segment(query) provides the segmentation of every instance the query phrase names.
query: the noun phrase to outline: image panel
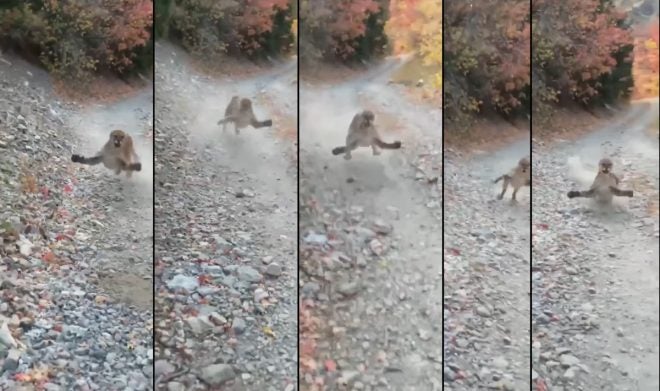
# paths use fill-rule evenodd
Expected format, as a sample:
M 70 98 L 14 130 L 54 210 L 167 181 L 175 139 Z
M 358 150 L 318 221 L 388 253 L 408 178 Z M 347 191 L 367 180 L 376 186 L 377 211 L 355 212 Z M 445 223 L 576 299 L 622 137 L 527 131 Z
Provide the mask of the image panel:
M 533 196 L 532 354 L 533 380 L 536 389 L 652 390 L 659 388 L 659 322 L 658 133 L 659 125 L 658 84 L 658 3 L 650 1 L 577 1 L 555 2 L 534 0 L 532 27 L 534 191 Z
M 153 38 L 153 2 L 132 0 L 120 2 L 93 2 L 82 7 L 75 2 L 7 1 L 0 5 L 0 390 L 153 389 Z
M 441 93 L 441 3 L 435 0 L 405 1 L 325 1 L 300 1 L 300 198 L 299 261 L 300 390 L 390 389 L 395 390 L 442 390 L 441 345 L 441 253 L 442 227 L 441 148 L 442 136 Z
M 521 390 L 530 389 L 530 268 L 531 239 L 530 216 L 531 201 L 530 78 L 530 5 L 528 0 L 490 0 L 475 2 L 448 0 L 444 2 L 443 68 L 444 174 L 444 309 L 443 338 L 444 390 L 467 390 L 486 389 Z
M 155 374 L 156 390 L 294 390 L 297 379 L 297 186 L 297 112 L 296 1 L 191 1 L 157 1 L 155 25 L 156 120 L 155 145 L 155 283 Z

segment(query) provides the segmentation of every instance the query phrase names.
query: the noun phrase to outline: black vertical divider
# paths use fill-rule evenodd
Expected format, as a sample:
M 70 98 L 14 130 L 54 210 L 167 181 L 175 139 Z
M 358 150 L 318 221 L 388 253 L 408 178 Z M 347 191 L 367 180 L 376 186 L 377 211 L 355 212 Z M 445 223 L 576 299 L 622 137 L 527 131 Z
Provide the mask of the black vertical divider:
M 296 149 L 297 172 L 296 176 L 297 186 L 296 192 L 297 211 L 297 233 L 296 242 L 299 247 L 300 227 L 300 152 L 300 26 L 301 22 L 300 17 L 300 2 L 299 0 L 296 9 L 297 30 L 296 35 L 296 50 L 297 66 L 296 76 L 297 80 L 296 111 L 296 130 L 297 134 Z M 296 309 L 297 343 L 297 363 L 298 367 L 297 382 L 296 390 L 300 390 L 300 322 L 300 303 L 297 303 Z M 297 278 L 299 281 L 300 249 L 296 250 L 297 258 L 297 265 L 296 272 Z M 297 295 L 298 301 L 300 297 L 300 284 L 296 283 Z
M 443 334 L 441 350 L 443 371 L 442 372 L 442 382 L 444 387 L 444 380 L 445 352 L 444 346 L 445 342 L 444 336 L 445 322 L 444 299 L 445 295 L 444 284 L 445 279 L 444 260 L 445 249 L 444 234 L 444 219 L 445 194 L 445 166 L 444 161 L 445 139 L 445 122 L 444 99 L 444 92 L 445 84 L 443 79 L 441 87 L 442 89 L 441 99 L 442 111 L 442 149 L 441 153 L 442 157 L 441 181 L 442 185 L 442 226 L 442 255 L 441 259 L 442 265 L 442 301 L 443 305 L 442 312 L 442 327 L 441 329 Z M 442 48 L 442 77 L 444 80 L 445 75 L 444 62 L 444 49 L 446 25 L 445 24 L 445 8 L 443 5 L 442 10 L 441 30 L 442 38 L 441 42 Z
M 529 0 L 529 91 L 529 174 L 531 179 L 529 185 L 529 381 L 530 389 L 534 388 L 532 381 L 532 266 L 533 262 L 532 257 L 532 246 L 534 246 L 534 238 L 532 235 L 532 229 L 533 225 L 532 218 L 532 213 L 534 206 L 534 168 L 533 143 L 534 135 L 532 131 L 534 121 L 532 117 L 534 110 L 532 109 L 534 81 L 533 82 L 532 67 L 533 51 L 534 46 L 532 40 L 533 19 L 532 17 L 534 0 Z
M 529 73 L 530 77 L 529 98 L 529 120 L 530 142 L 530 178 L 531 178 L 529 190 L 530 194 L 529 202 L 530 202 L 529 214 L 530 230 L 530 250 L 529 279 L 529 372 L 530 388 L 534 389 L 532 382 L 532 327 L 532 275 L 533 253 L 532 249 L 533 245 L 533 221 L 532 217 L 533 205 L 533 139 L 533 75 L 532 71 L 533 47 L 532 36 L 533 24 L 533 20 L 532 16 L 533 12 L 533 0 L 530 0 L 529 8 L 530 12 L 529 16 L 530 30 L 530 59 L 529 64 L 530 68 Z
M 152 231 L 152 279 L 153 283 L 152 290 L 152 314 L 153 318 L 152 337 L 152 353 L 155 353 L 156 331 L 156 321 L 155 314 L 156 310 L 155 306 L 156 300 L 155 283 L 156 279 L 155 268 L 156 252 L 155 217 L 155 205 L 156 201 L 155 182 L 155 168 L 152 172 L 152 193 L 153 197 L 152 210 Z M 155 43 L 156 39 L 156 10 L 154 6 L 152 14 L 152 62 L 152 91 L 153 95 L 152 102 L 152 140 L 153 144 L 152 167 L 156 167 L 156 129 L 156 125 L 155 120 L 157 115 L 155 102 L 156 96 L 156 72 L 155 55 L 156 47 Z M 155 373 L 155 358 L 152 362 L 152 373 Z M 156 385 L 156 378 L 153 376 L 153 388 L 155 391 Z

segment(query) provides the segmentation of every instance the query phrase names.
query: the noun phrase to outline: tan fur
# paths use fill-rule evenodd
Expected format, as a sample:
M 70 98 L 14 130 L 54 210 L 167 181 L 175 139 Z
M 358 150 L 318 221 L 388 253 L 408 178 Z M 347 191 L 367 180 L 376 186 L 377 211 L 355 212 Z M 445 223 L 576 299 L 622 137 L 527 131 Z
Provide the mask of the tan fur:
M 611 203 L 613 196 L 618 196 L 633 197 L 633 190 L 621 190 L 617 187 L 621 180 L 612 172 L 613 164 L 609 158 L 604 158 L 599 161 L 599 170 L 589 190 L 583 191 L 579 191 L 573 190 L 568 192 L 567 197 L 572 198 L 580 197 L 587 198 L 594 198 L 597 202 L 606 204 Z
M 234 123 L 235 134 L 239 134 L 241 129 L 245 128 L 249 125 L 255 128 L 269 127 L 272 126 L 272 120 L 269 119 L 262 121 L 257 120 L 252 107 L 252 101 L 247 98 L 241 98 L 238 96 L 233 96 L 230 102 L 226 108 L 224 118 L 218 121 L 217 125 L 223 125 L 223 131 L 226 130 L 227 123 Z
M 511 201 L 516 203 L 516 195 L 519 189 L 524 186 L 530 186 L 531 182 L 530 160 L 526 157 L 522 157 L 519 161 L 516 167 L 510 171 L 510 173 L 502 175 L 493 182 L 496 183 L 503 179 L 502 190 L 497 199 L 502 199 L 509 185 L 513 188 L 512 198 Z
M 76 154 L 72 155 L 71 160 L 77 163 L 89 165 L 95 165 L 101 163 L 107 168 L 115 171 L 117 175 L 124 171 L 126 172 L 126 176 L 130 178 L 133 171 L 141 171 L 141 164 L 135 151 L 133 141 L 131 136 L 122 130 L 113 130 L 110 134 L 108 141 L 104 145 L 102 149 L 94 157 L 88 158 Z
M 382 140 L 374 124 L 375 117 L 372 111 L 366 110 L 359 113 L 354 116 L 349 127 L 346 139 L 345 146 L 336 147 L 332 151 L 333 155 L 344 154 L 344 159 L 351 160 L 351 152 L 359 147 L 371 147 L 373 155 L 380 155 L 380 148 L 387 149 L 397 149 L 401 148 L 401 141 L 396 141 L 391 143 L 387 143 Z

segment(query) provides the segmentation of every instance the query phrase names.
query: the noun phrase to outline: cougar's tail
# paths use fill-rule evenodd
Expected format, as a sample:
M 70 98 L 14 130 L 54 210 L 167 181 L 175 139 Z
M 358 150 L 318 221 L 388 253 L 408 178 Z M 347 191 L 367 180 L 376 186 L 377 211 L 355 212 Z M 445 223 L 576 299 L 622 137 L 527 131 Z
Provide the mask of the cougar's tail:
M 379 147 L 383 149 L 397 149 L 401 148 L 402 143 L 399 141 L 397 141 L 390 143 L 385 142 L 379 139 L 374 140 L 378 146 Z

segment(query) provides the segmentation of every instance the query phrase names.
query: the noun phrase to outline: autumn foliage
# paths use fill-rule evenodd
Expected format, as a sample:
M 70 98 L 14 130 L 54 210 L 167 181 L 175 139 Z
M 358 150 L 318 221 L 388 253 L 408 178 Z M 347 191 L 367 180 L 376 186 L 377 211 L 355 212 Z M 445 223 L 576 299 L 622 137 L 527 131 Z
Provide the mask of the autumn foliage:
M 108 71 L 123 74 L 152 64 L 152 53 L 151 32 L 153 16 L 153 2 L 149 0 L 100 0 L 83 2 L 50 0 L 40 1 L 9 1 L 0 6 L 0 45 L 15 49 L 30 59 L 37 61 L 58 77 L 66 79 L 83 80 L 90 75 L 100 71 Z
M 562 105 L 576 103 L 585 107 L 616 101 L 630 94 L 633 81 L 631 75 L 633 41 L 629 30 L 624 21 L 625 15 L 617 11 L 609 1 L 597 0 L 575 0 L 569 1 L 533 0 L 533 67 L 534 78 L 533 85 L 535 114 L 547 114 L 547 109 L 556 104 Z
M 444 37 L 444 73 L 443 77 L 444 89 L 443 103 L 446 121 L 456 123 L 462 123 L 477 114 L 492 114 L 496 113 L 509 117 L 524 115 L 529 111 L 530 97 L 530 11 L 528 0 L 485 0 L 472 2 L 454 1 L 444 3 L 445 10 L 443 23 Z
M 433 74 L 432 86 L 439 91 L 442 85 L 442 1 L 436 0 L 390 0 L 389 17 L 385 27 L 391 49 L 394 54 L 414 53 L 417 57 L 421 58 L 423 65 L 438 70 Z
M 643 29 L 639 35 L 635 39 L 633 71 L 633 76 L 635 84 L 633 98 L 641 98 L 656 97 L 660 94 L 658 90 L 660 81 L 659 74 L 659 25 L 657 20 L 650 24 L 647 28 Z
M 384 31 L 384 27 L 387 19 L 387 2 L 372 0 L 338 0 L 325 2 L 309 0 L 300 0 L 300 55 L 301 61 L 325 60 L 337 60 L 341 62 L 348 62 L 360 60 L 367 60 L 383 54 L 387 46 L 387 38 Z
M 294 36 L 292 31 L 294 3 L 290 0 L 245 0 L 241 1 L 223 0 L 157 0 L 156 33 L 158 37 L 165 37 L 181 43 L 188 51 L 201 56 L 213 58 L 228 55 L 254 57 L 285 54 L 293 50 Z

